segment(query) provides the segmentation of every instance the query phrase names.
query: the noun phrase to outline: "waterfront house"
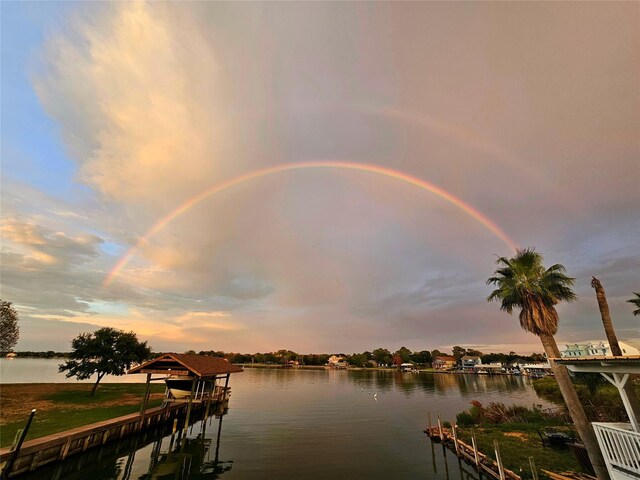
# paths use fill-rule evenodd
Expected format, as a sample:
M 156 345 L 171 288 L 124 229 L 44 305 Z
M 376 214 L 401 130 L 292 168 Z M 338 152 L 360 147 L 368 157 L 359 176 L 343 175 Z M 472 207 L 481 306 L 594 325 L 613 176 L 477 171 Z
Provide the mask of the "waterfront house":
M 640 355 L 623 357 L 591 357 L 554 359 L 558 364 L 566 366 L 571 372 L 599 373 L 608 381 L 617 388 L 629 419 L 627 423 L 592 422 L 598 443 L 602 452 L 611 480 L 627 480 L 640 478 L 640 413 L 634 405 L 639 405 L 633 389 L 625 389 L 626 383 L 632 381 L 630 376 L 640 374 Z
M 579 358 L 597 356 L 611 356 L 611 349 L 608 342 L 600 340 L 588 341 L 576 343 L 567 343 L 565 348 L 561 353 L 561 358 Z M 622 356 L 636 356 L 640 355 L 640 339 L 628 339 L 630 340 L 619 341 L 619 345 L 622 351 Z
M 338 368 L 342 369 L 347 368 L 348 364 L 343 356 L 332 355 L 328 360 L 328 366 L 332 367 L 333 368 Z
M 434 370 L 445 371 L 454 369 L 456 364 L 456 359 L 452 356 L 437 356 L 433 362 L 432 361 L 432 366 Z
M 463 371 L 472 372 L 477 365 L 482 365 L 481 357 L 477 356 L 470 356 L 466 355 L 461 358 L 461 367 Z

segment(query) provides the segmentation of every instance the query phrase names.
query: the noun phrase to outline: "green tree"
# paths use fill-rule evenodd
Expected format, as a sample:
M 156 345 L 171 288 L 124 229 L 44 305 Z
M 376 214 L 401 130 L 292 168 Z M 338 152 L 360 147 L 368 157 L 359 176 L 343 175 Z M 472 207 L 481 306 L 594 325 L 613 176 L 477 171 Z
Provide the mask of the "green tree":
M 453 355 L 452 356 L 457 360 L 455 361 L 460 362 L 460 359 L 465 355 L 467 351 L 465 348 L 458 346 L 454 346 L 452 350 Z
M 401 363 L 406 363 L 410 362 L 412 353 L 412 351 L 407 348 L 403 346 L 393 354 L 396 355 L 400 357 L 401 361 Z
M 545 269 L 542 256 L 533 249 L 516 250 L 516 255 L 511 258 L 501 257 L 496 261 L 499 267 L 486 283 L 498 287 L 488 296 L 487 301 L 499 301 L 501 305 L 500 309 L 510 314 L 516 309 L 520 309 L 519 319 L 522 329 L 539 336 L 574 424 L 583 442 L 599 479 L 608 479 L 609 476 L 592 427 L 580 402 L 566 367 L 557 365 L 553 359 L 561 357 L 554 336 L 557 331 L 559 319 L 555 306 L 562 301 L 574 301 L 576 296 L 571 287 L 574 283 L 573 279 L 567 276 L 563 265 L 557 264 Z
M 636 308 L 637 306 L 636 310 L 633 311 L 633 315 L 636 316 L 640 315 L 640 293 L 636 292 L 633 292 L 635 296 L 636 297 L 628 300 L 627 301 L 628 303 L 632 303 Z
M 0 300 L 0 352 L 10 352 L 16 344 L 19 338 L 18 314 L 12 305 L 12 302 Z
M 427 351 L 421 351 L 419 352 L 414 352 L 411 356 L 411 360 L 419 364 L 425 365 L 429 367 L 432 362 L 432 359 L 431 352 Z
M 68 361 L 59 365 L 59 372 L 66 372 L 67 379 L 74 376 L 79 380 L 87 379 L 97 373 L 97 379 L 89 395 L 93 396 L 102 378 L 106 375 L 123 375 L 135 363 L 140 363 L 147 359 L 151 356 L 151 349 L 147 346 L 147 342 L 139 342 L 135 333 L 123 331 L 108 327 L 104 327 L 92 333 L 83 333 L 72 340 L 72 352 Z
M 389 350 L 381 348 L 377 348 L 372 352 L 373 358 L 378 364 L 387 364 L 387 365 L 391 363 L 391 354 Z

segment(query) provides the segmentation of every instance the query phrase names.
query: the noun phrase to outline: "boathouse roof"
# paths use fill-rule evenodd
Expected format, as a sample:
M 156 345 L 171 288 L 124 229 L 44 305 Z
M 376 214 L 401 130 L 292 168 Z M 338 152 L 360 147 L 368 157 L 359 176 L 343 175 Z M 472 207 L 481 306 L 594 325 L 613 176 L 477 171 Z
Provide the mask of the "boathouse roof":
M 182 375 L 186 375 L 200 377 L 212 377 L 225 374 L 243 372 L 242 368 L 232 364 L 223 358 L 211 356 L 171 353 L 167 353 L 155 359 L 151 360 L 129 370 L 127 374 L 148 373 Z

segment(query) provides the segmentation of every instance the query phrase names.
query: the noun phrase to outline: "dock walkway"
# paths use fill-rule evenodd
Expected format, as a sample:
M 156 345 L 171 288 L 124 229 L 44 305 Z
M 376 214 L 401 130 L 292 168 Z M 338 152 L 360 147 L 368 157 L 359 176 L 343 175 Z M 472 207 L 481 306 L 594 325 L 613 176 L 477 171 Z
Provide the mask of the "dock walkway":
M 147 410 L 144 414 L 135 413 L 99 422 L 31 440 L 24 443 L 15 462 L 11 471 L 11 477 L 34 469 L 52 462 L 64 460 L 67 456 L 86 451 L 90 448 L 104 444 L 109 441 L 119 439 L 148 428 L 171 420 L 178 417 L 188 405 L 182 404 L 177 404 Z M 0 453 L 0 464 L 3 468 L 14 453 L 11 448 L 1 448 Z
M 439 441 L 456 453 L 458 457 L 462 458 L 472 465 L 474 465 L 479 472 L 487 474 L 497 480 L 522 480 L 521 477 L 512 471 L 503 467 L 499 454 L 499 449 L 497 452 L 497 461 L 478 451 L 474 440 L 472 446 L 458 438 L 456 428 L 450 429 L 443 427 L 439 426 L 430 426 L 423 431 L 434 441 Z

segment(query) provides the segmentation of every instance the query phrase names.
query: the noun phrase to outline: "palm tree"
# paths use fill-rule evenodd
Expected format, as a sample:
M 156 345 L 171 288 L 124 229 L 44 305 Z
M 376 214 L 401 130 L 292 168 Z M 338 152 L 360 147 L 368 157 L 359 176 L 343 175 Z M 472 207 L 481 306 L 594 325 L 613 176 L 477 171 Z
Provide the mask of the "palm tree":
M 596 277 L 592 277 L 591 286 L 596 290 L 596 296 L 605 332 L 610 346 L 612 356 L 622 356 L 622 352 L 617 339 L 610 314 L 605 291 L 600 281 Z
M 627 300 L 627 302 L 632 303 L 637 309 L 633 311 L 634 316 L 640 315 L 640 293 L 634 291 L 634 295 L 637 297 Z
M 555 363 L 554 359 L 561 357 L 554 336 L 557 331 L 559 319 L 555 306 L 562 301 L 571 302 L 577 297 L 570 287 L 574 284 L 574 279 L 567 276 L 562 265 L 556 264 L 545 270 L 542 256 L 532 248 L 517 250 L 514 258 L 499 257 L 496 263 L 500 266 L 487 281 L 488 285 L 492 284 L 497 287 L 486 300 L 501 302 L 500 309 L 511 314 L 516 307 L 520 309 L 519 319 L 522 329 L 539 336 L 557 382 L 575 426 L 583 442 L 595 471 L 598 479 L 608 479 L 609 475 L 592 427 L 579 400 L 566 368 Z

